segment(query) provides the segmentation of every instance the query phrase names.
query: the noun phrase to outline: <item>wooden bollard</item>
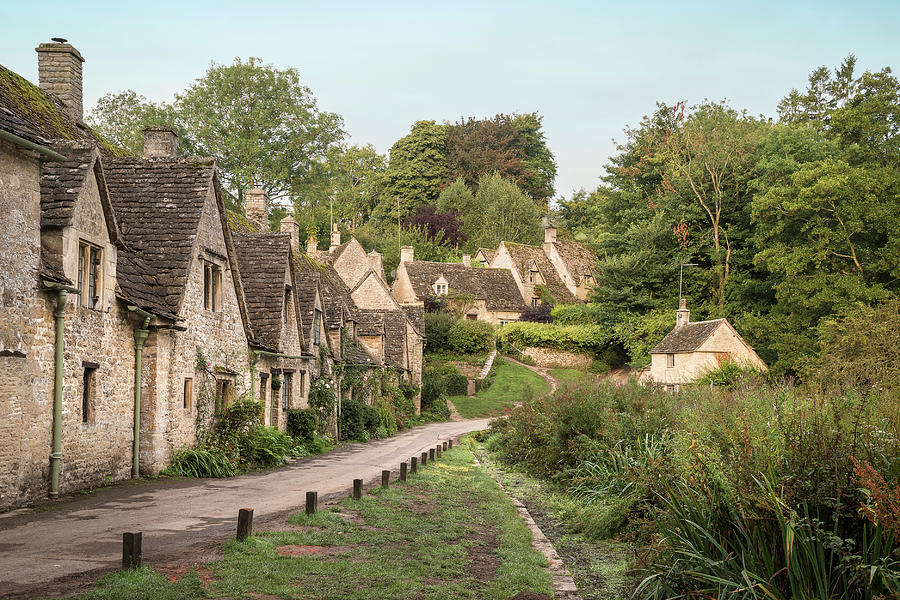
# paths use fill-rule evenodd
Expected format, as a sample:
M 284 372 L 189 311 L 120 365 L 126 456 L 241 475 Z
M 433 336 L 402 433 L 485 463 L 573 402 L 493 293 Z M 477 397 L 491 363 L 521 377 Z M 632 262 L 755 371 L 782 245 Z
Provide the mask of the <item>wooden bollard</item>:
M 314 515 L 317 511 L 317 492 L 306 492 L 306 496 L 305 513 L 308 515 Z
M 422 452 L 421 455 L 421 466 L 424 467 L 427 465 L 428 459 L 428 452 Z
M 400 469 L 399 480 L 403 482 L 407 481 L 407 464 L 406 462 L 402 462 L 401 464 L 400 462 Z
M 428 457 L 430 461 L 434 461 L 435 459 L 435 450 L 436 449 L 433 448 L 429 449 Z
M 125 532 L 123 535 L 122 567 L 124 569 L 140 568 L 142 559 L 142 532 Z
M 451 438 L 448 442 L 448 449 L 452 449 L 453 447 L 453 441 Z
M 388 488 L 389 486 L 391 471 L 389 470 L 382 470 L 382 488 Z
M 438 460 L 441 456 L 442 448 L 440 444 L 438 444 L 435 448 L 436 458 L 438 458 Z
M 442 443 L 442 447 L 443 451 L 447 451 L 448 449 L 448 441 L 447 443 L 446 441 Z
M 352 494 L 353 499 L 357 500 L 361 499 L 362 495 L 362 489 L 363 479 L 354 479 L 353 482 L 353 496 Z
M 417 473 L 417 468 L 418 458 L 416 457 L 411 457 L 410 462 L 410 472 L 413 473 Z
M 252 535 L 253 508 L 243 508 L 239 510 L 237 526 L 237 541 L 243 541 L 247 538 Z

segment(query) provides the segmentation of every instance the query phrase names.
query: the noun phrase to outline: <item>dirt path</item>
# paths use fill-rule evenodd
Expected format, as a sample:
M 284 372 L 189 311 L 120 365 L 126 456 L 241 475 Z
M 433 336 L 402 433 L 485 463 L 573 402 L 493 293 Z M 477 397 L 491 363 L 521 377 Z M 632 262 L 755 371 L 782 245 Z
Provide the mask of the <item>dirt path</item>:
M 451 414 L 450 419 L 451 422 L 461 422 L 465 420 L 460 414 L 457 409 L 453 402 L 447 399 L 447 404 Z
M 550 385 L 551 390 L 551 394 L 557 390 L 558 386 L 557 380 L 552 376 L 549 369 L 526 364 L 503 354 L 502 358 L 508 361 L 522 366 L 536 373 Z
M 220 544 L 233 536 L 239 508 L 254 508 L 254 528 L 265 528 L 267 523 L 297 511 L 304 503 L 306 491 L 318 491 L 320 500 L 349 493 L 354 477 L 369 483 L 379 482 L 382 469 L 399 470 L 399 464 L 442 441 L 488 427 L 488 419 L 426 424 L 393 437 L 364 444 L 353 444 L 319 457 L 297 461 L 283 468 L 226 479 L 182 479 L 140 480 L 68 498 L 35 511 L 0 515 L 0 597 L 30 597 L 39 592 L 72 589 L 65 582 L 76 583 L 119 567 L 123 532 L 143 532 L 143 561 L 152 566 L 175 560 L 200 559 L 218 551 Z

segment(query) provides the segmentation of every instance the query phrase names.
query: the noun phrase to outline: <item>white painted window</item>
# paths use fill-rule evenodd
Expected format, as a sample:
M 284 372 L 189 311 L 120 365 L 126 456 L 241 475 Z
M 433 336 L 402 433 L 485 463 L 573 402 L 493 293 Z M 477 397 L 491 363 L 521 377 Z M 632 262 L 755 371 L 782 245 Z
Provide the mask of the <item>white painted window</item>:
M 448 284 L 444 283 L 436 283 L 434 287 L 436 295 L 447 295 L 448 291 Z

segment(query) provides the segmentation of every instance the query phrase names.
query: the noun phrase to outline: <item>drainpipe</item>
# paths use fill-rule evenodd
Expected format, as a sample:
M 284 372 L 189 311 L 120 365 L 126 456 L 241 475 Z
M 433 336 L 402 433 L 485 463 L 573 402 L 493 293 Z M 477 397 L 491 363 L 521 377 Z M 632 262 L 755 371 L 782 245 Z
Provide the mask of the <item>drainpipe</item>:
M 134 391 L 133 444 L 132 477 L 137 479 L 140 475 L 140 426 L 142 382 L 142 353 L 143 345 L 149 334 L 148 326 L 153 315 L 135 306 L 128 306 L 128 310 L 134 312 L 143 319 L 142 326 L 134 331 L 135 369 Z
M 51 475 L 49 498 L 59 498 L 59 476 L 62 451 L 61 444 L 62 422 L 62 401 L 64 362 L 64 339 L 65 305 L 67 292 L 79 294 L 81 290 L 58 283 L 45 280 L 42 282 L 46 288 L 57 293 L 56 309 L 54 312 L 55 334 L 54 398 L 52 424 L 52 448 L 50 456 L 50 467 Z

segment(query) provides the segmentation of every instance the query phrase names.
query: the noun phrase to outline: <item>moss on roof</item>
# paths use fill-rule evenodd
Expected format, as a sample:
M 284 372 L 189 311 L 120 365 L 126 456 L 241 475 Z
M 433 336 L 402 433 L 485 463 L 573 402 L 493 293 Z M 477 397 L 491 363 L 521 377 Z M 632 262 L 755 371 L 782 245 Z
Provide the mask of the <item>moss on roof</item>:
M 244 215 L 230 209 L 226 209 L 226 215 L 229 229 L 236 232 L 243 233 L 259 233 L 257 226 Z

